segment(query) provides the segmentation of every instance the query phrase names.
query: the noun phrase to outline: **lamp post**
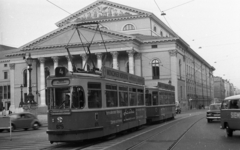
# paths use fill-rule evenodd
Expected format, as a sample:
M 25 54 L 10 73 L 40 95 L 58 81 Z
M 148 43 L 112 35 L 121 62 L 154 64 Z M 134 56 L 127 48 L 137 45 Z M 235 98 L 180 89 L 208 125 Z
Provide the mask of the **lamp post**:
M 30 52 L 29 55 L 27 59 L 26 58 L 26 62 L 28 66 L 29 74 L 29 94 L 27 96 L 27 103 L 32 104 L 36 104 L 35 100 L 34 102 L 34 97 L 32 93 L 31 77 L 31 74 L 32 68 L 31 68 L 33 60 L 31 57 L 31 56 Z
M 24 105 L 23 100 L 23 94 L 22 96 L 23 92 L 22 90 L 23 86 L 23 85 L 20 86 L 21 90 L 21 96 L 20 101 L 21 99 L 19 106 L 20 108 L 23 107 L 23 103 Z
M 29 52 L 29 55 L 27 59 L 25 60 L 28 66 L 29 74 L 29 92 L 26 99 L 27 99 L 27 100 L 26 104 L 25 102 L 23 108 L 25 111 L 29 111 L 35 114 L 36 116 L 36 112 L 37 104 L 34 100 L 34 95 L 32 93 L 31 77 L 32 66 L 33 58 L 32 60 L 31 55 Z

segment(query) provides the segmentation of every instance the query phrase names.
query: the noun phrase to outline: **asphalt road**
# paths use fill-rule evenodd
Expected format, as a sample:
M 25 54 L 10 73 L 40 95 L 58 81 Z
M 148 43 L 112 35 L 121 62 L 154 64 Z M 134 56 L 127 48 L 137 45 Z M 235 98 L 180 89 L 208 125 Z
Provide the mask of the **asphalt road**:
M 28 130 L 30 131 L 19 130 L 12 133 L 12 140 L 10 140 L 9 133 L 7 132 L 0 133 L 0 149 L 3 150 L 13 149 L 20 150 L 43 150 L 56 149 L 61 150 L 68 149 L 75 150 L 79 149 L 92 150 L 101 150 L 105 149 L 112 150 L 180 150 L 239 150 L 240 144 L 240 132 L 236 131 L 233 137 L 227 137 L 225 131 L 219 128 L 220 124 L 219 122 L 207 123 L 207 120 L 205 119 L 206 111 L 202 110 L 203 111 L 195 111 L 182 114 L 176 116 L 176 119 L 169 121 L 164 122 L 145 126 L 136 131 L 126 132 L 111 138 L 105 139 L 101 139 L 93 140 L 85 142 L 73 143 L 58 143 L 50 144 L 47 137 L 46 131 L 47 127 L 40 128 L 39 130 Z

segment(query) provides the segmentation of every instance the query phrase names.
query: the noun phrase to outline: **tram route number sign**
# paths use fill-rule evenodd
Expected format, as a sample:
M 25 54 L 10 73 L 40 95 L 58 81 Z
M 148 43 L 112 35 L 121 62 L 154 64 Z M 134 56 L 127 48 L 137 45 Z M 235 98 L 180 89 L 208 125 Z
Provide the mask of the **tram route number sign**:
M 128 108 L 130 109 L 125 109 L 122 111 L 123 115 L 122 114 L 123 118 L 123 122 L 128 122 L 129 121 L 136 120 L 136 109 L 134 108 Z

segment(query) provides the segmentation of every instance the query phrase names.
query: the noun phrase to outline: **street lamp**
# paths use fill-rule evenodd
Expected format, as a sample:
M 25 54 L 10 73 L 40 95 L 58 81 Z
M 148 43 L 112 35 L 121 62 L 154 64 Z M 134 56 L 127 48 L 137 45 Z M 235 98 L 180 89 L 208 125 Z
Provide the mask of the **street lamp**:
M 19 106 L 20 108 L 23 107 L 23 103 L 24 105 L 23 100 L 23 90 L 22 92 L 23 85 L 20 86 L 21 90 L 21 100 Z
M 29 74 L 29 94 L 27 96 L 27 103 L 30 104 L 36 104 L 35 100 L 34 102 L 34 97 L 32 93 L 31 77 L 31 74 L 32 68 L 31 68 L 33 60 L 31 57 L 31 56 L 30 52 L 29 55 L 27 59 L 25 60 L 28 66 Z

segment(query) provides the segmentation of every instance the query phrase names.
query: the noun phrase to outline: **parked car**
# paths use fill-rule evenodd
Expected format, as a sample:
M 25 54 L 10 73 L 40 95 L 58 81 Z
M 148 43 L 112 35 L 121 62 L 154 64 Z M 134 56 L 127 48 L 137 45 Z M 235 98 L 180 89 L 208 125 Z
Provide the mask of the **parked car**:
M 213 103 L 215 104 L 211 104 L 209 107 L 209 109 L 206 114 L 206 118 L 208 122 L 209 123 L 213 121 L 214 120 L 220 120 L 220 111 L 221 103 Z
M 176 109 L 176 114 L 180 114 L 181 112 L 181 107 L 180 106 L 176 106 L 175 111 Z
M 40 129 L 38 128 L 42 126 L 42 125 L 38 119 L 34 114 L 27 112 L 21 112 L 23 113 L 18 113 L 12 114 L 10 115 L 11 121 L 11 128 L 13 132 L 16 129 L 20 129 L 29 130 L 27 129 L 31 128 L 35 130 Z

